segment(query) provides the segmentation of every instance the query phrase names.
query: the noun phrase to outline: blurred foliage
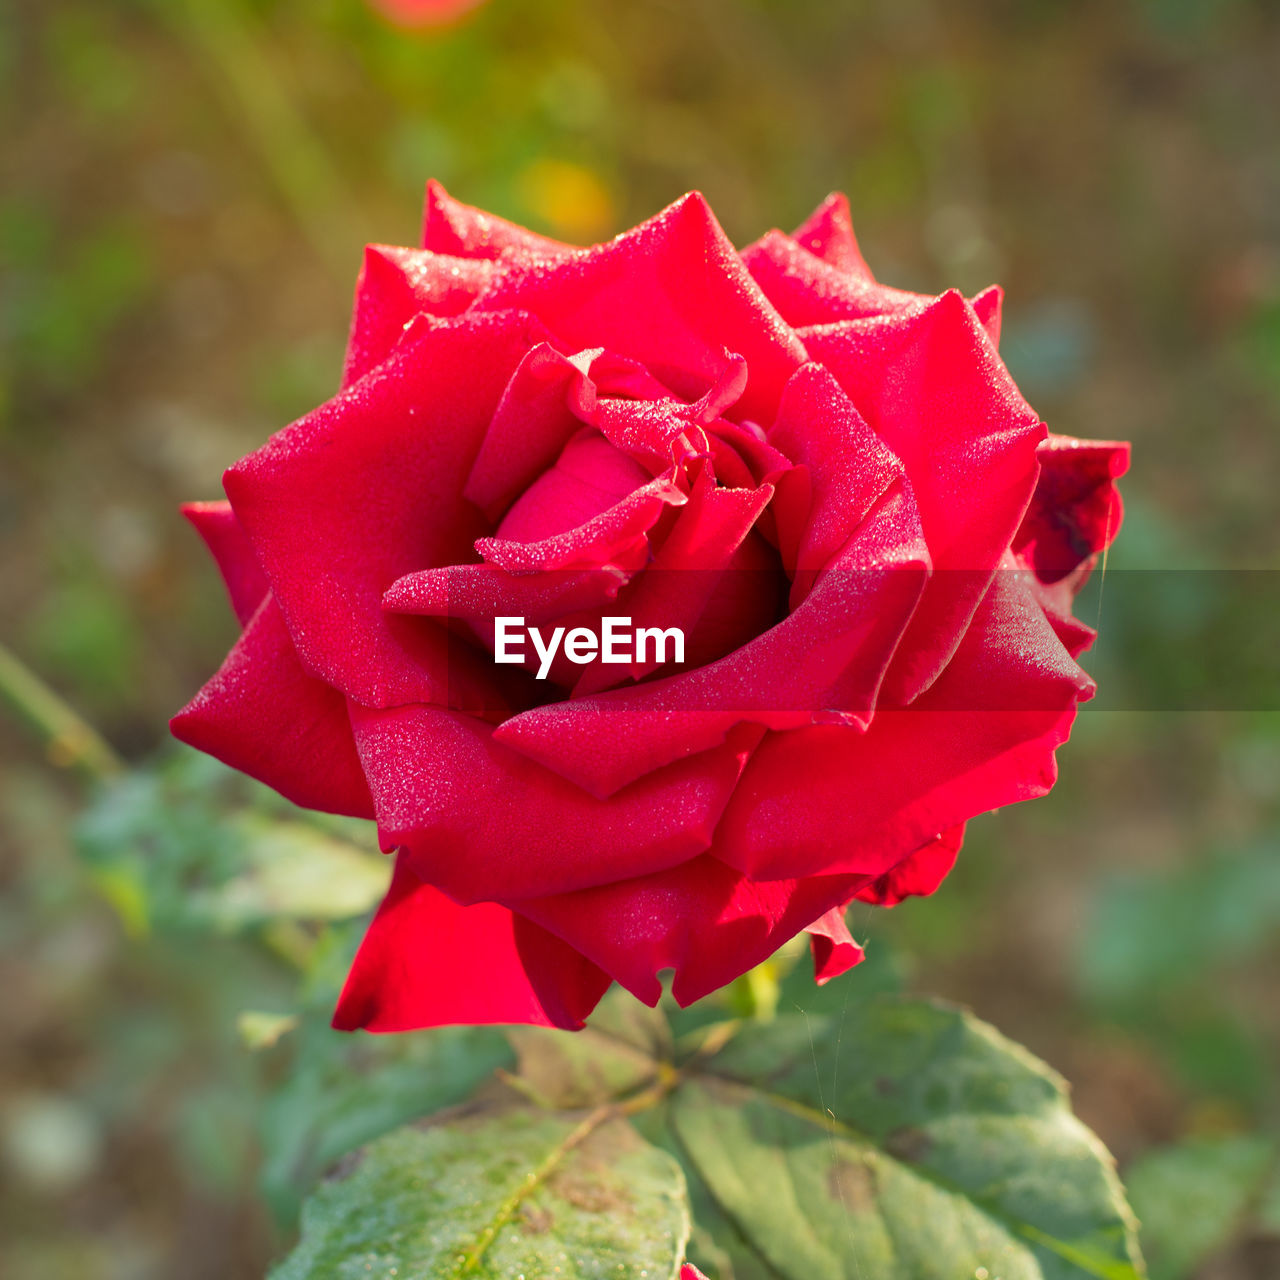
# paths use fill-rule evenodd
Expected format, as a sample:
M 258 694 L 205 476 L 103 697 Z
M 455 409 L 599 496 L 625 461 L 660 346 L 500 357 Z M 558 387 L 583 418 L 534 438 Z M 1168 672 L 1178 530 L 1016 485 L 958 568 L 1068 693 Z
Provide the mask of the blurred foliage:
M 380 901 L 390 881 L 389 866 L 379 854 L 368 851 L 369 825 L 299 810 L 265 787 L 229 770 L 216 760 L 186 748 L 168 754 L 156 768 L 135 771 L 107 787 L 77 825 L 78 846 L 95 884 L 116 908 L 129 932 L 140 934 L 151 928 L 228 932 L 254 925 L 279 928 L 280 922 L 340 920 L 363 914 Z
M 570 240 L 607 236 L 699 186 L 738 242 L 798 221 L 832 187 L 849 190 L 863 248 L 882 279 L 912 288 L 1007 286 L 1003 352 L 1028 397 L 1057 431 L 1134 439 L 1126 530 L 1082 608 L 1103 630 L 1091 658 L 1103 699 L 1082 715 L 1052 798 L 975 822 L 955 873 L 933 899 L 850 915 L 868 962 L 821 990 L 795 951 L 728 1002 L 776 999 L 779 1017 L 841 1015 L 856 993 L 907 986 L 967 1002 L 1071 1078 L 1077 1110 L 1129 1167 L 1157 1279 L 1263 1280 L 1280 1272 L 1280 1175 L 1253 1175 L 1250 1158 L 1280 1133 L 1276 847 L 1280 829 L 1280 714 L 1273 703 L 1275 595 L 1181 570 L 1274 570 L 1280 549 L 1280 166 L 1277 162 L 1279 12 L 1270 0 L 1122 0 L 1118 3 L 759 0 L 492 0 L 448 27 L 406 32 L 357 0 L 0 0 L 0 637 L 90 719 L 137 770 L 87 796 L 20 728 L 0 722 L 0 975 L 7 1006 L 0 1060 L 0 1228 L 7 1274 L 83 1280 L 255 1277 L 291 1243 L 297 1204 L 327 1162 L 404 1120 L 457 1102 L 508 1056 L 489 1031 L 386 1039 L 331 1034 L 326 1018 L 384 871 L 368 830 L 307 815 L 190 753 L 159 754 L 166 719 L 216 666 L 235 633 L 213 570 L 174 513 L 179 500 L 215 496 L 220 468 L 335 389 L 352 285 L 364 240 L 413 242 L 422 180 L 436 175 L 462 198 Z M 712 1001 L 672 1016 L 676 1037 L 697 1037 L 730 1006 Z M 689 1182 L 700 1222 L 716 1220 L 709 1189 Z M 1124 574 L 1174 569 L 1131 589 Z
M 1146 1155 L 1129 1170 L 1128 1187 L 1131 1200 L 1144 1225 L 1144 1241 L 1151 1280 L 1180 1280 L 1233 1237 L 1254 1209 L 1277 1156 L 1277 1145 L 1260 1137 L 1194 1138 Z
M 1198 978 L 1212 983 L 1224 964 L 1252 957 L 1272 940 L 1280 923 L 1280 852 L 1273 845 L 1237 854 L 1205 856 L 1157 885 L 1134 873 L 1117 872 L 1104 880 L 1091 918 L 1080 940 L 1079 976 L 1086 995 L 1098 1002 L 1146 1000 L 1156 991 L 1182 992 Z

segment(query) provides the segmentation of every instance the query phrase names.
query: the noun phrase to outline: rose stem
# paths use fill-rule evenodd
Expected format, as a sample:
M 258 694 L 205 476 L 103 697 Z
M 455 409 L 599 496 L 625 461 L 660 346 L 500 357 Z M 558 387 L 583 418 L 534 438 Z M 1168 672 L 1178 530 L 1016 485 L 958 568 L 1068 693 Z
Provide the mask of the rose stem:
M 96 780 L 108 779 L 125 771 L 124 763 L 102 736 L 5 646 L 0 643 L 0 701 L 6 704 L 43 739 L 46 757 L 55 766 L 73 768 L 86 777 Z

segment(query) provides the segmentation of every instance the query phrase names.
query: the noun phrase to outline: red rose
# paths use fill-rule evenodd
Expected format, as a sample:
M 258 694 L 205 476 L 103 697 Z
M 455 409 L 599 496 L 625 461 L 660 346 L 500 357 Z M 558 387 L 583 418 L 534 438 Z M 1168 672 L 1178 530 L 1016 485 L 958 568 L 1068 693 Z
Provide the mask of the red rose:
M 397 25 L 409 28 L 444 25 L 478 7 L 484 0 L 371 0 L 372 6 Z
M 1113 481 L 1127 466 L 1127 448 L 1048 436 L 996 355 L 1000 294 L 919 296 L 877 285 L 858 253 L 843 197 L 831 197 L 792 238 L 774 231 L 738 255 L 696 193 L 606 245 L 572 249 L 460 204 L 430 186 L 423 249 L 370 247 L 359 282 L 343 391 L 226 472 L 227 502 L 187 509 L 220 564 L 245 631 L 220 671 L 173 723 L 176 735 L 267 782 L 301 806 L 376 818 L 383 848 L 398 851 L 393 884 L 362 945 L 335 1016 L 338 1027 L 392 1030 L 450 1022 L 534 1022 L 577 1028 L 614 978 L 651 1004 L 669 968 L 676 999 L 688 1004 L 741 974 L 802 929 L 810 933 L 819 982 L 861 958 L 842 913 L 852 899 L 888 904 L 933 890 L 951 867 L 969 816 L 1047 792 L 1077 705 L 1093 688 L 1074 660 L 1092 634 L 1070 616 L 1072 596 L 1121 517 Z M 541 627 L 594 625 L 609 614 L 688 631 L 685 663 L 576 664 L 560 652 L 546 674 L 494 660 L 494 618 L 515 615 Z

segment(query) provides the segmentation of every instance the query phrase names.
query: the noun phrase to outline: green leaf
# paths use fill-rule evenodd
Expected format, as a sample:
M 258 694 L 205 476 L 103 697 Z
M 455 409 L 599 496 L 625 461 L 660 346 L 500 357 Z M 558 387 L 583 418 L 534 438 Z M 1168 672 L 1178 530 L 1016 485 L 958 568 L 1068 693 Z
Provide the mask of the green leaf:
M 660 1113 L 636 1117 L 633 1122 L 645 1138 L 668 1151 L 680 1161 L 685 1173 L 693 1225 L 686 1259 L 695 1264 L 705 1275 L 723 1280 L 777 1280 L 777 1272 L 770 1267 L 725 1212 L 675 1136 L 670 1123 L 670 1109 L 664 1107 Z
M 679 1087 L 670 1100 L 671 1125 L 690 1162 L 726 1217 L 772 1273 L 797 1280 L 945 1280 L 986 1275 L 995 1280 L 1136 1280 L 1141 1275 L 1133 1222 L 1107 1152 L 1069 1112 L 1063 1083 L 1051 1070 L 965 1012 L 933 1004 L 882 998 L 853 1005 L 841 1022 L 786 1016 L 765 1027 L 745 1026 L 725 1049 Z
M 674 1280 L 684 1253 L 689 1224 L 683 1175 L 675 1159 L 644 1142 L 627 1122 L 596 1111 L 587 1117 L 500 1107 L 426 1126 L 398 1130 L 371 1144 L 316 1193 L 303 1208 L 302 1239 L 293 1254 L 272 1273 L 272 1280 L 366 1280 L 371 1275 L 420 1280 L 473 1277 L 477 1280 L 643 1280 Z
M 1143 1246 L 1148 1259 L 1151 1280 L 1185 1280 L 1197 1266 L 1232 1239 L 1258 1197 L 1276 1154 L 1274 1142 L 1257 1136 L 1196 1137 L 1146 1154 L 1130 1168 L 1127 1181 L 1132 1204 L 1141 1222 Z
M 512 1027 L 506 1033 L 518 1057 L 520 1084 L 526 1094 L 542 1104 L 567 1109 L 601 1103 L 633 1091 L 657 1078 L 660 1062 L 671 1057 L 670 1029 L 662 1015 L 639 1002 L 618 987 L 605 996 L 586 1029 L 575 1033 L 537 1027 Z
M 666 1019 L 619 992 L 608 997 L 585 1034 L 509 1028 L 519 1061 L 518 1091 L 549 1109 L 501 1109 L 482 1103 L 424 1129 L 399 1130 L 369 1147 L 354 1171 L 323 1187 L 304 1212 L 302 1243 L 274 1279 L 382 1275 L 573 1277 L 672 1276 L 687 1237 L 686 1197 L 695 1214 L 689 1257 L 727 1280 L 1141 1280 L 1135 1225 L 1105 1149 L 1069 1112 L 1063 1083 L 1051 1070 L 962 1010 L 886 996 L 854 1001 L 840 1019 L 784 1016 L 769 1024 L 722 1023 L 689 1030 L 674 1044 Z M 447 1041 L 457 1030 L 420 1040 L 439 1061 L 421 1064 L 417 1080 L 437 1082 L 452 1061 L 459 1091 L 466 1087 L 466 1054 L 450 1054 Z M 328 1078 L 296 1093 L 281 1126 L 287 1133 L 336 1083 Z M 672 1226 L 670 1178 L 678 1164 L 680 1224 Z M 295 1149 L 314 1169 L 320 1161 L 314 1137 Z M 356 1115 L 385 1089 L 371 1078 Z M 657 1240 L 680 1247 L 654 1254 Z M 568 1102 L 595 1109 L 570 1113 Z
M 271 1099 L 264 1116 L 262 1135 L 265 1157 L 261 1186 L 277 1217 L 291 1219 L 304 1196 L 333 1161 L 398 1126 L 464 1101 L 499 1070 L 515 1065 L 504 1035 L 489 1027 L 450 1027 L 389 1037 L 344 1036 L 330 1030 L 327 1017 L 314 1017 L 303 1024 L 295 1067 L 284 1088 Z

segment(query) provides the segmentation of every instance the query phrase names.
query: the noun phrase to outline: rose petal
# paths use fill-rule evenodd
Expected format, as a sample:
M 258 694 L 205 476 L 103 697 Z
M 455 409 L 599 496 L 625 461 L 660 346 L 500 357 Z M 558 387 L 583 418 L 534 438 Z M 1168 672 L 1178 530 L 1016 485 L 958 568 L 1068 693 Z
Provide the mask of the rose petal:
M 526 350 L 546 336 L 537 324 L 512 312 L 439 321 L 421 317 L 404 345 L 379 369 L 276 436 L 225 473 L 226 490 L 268 576 L 305 666 L 355 699 L 376 707 L 417 700 L 487 708 L 490 698 L 485 667 L 469 663 L 434 623 L 382 610 L 385 589 L 410 572 L 471 559 L 471 544 L 482 528 L 479 514 L 460 494 L 486 426 L 510 376 Z
M 468 258 L 492 260 L 532 255 L 557 257 L 575 252 L 573 247 L 537 234 L 497 216 L 462 203 L 449 195 L 440 183 L 430 179 L 426 187 L 422 241 L 423 248 L 439 253 Z
M 859 963 L 865 958 L 864 949 L 853 939 L 848 929 L 843 908 L 835 907 L 826 912 L 804 930 L 809 935 L 813 962 L 815 983 L 820 987 Z
M 880 285 L 869 276 L 848 272 L 828 264 L 776 229 L 742 251 L 741 257 L 759 288 L 790 326 L 802 326 L 869 317 L 910 308 L 917 309 L 928 303 L 929 297 Z
M 419 312 L 441 317 L 453 317 L 466 309 L 489 282 L 496 270 L 490 263 L 395 246 L 367 245 L 363 265 L 358 279 L 342 384 L 347 387 L 387 358 L 402 338 L 406 326 Z
M 246 626 L 270 590 L 269 584 L 256 557 L 251 543 L 227 501 L 184 503 L 179 510 L 197 531 L 213 556 L 223 579 L 234 611 L 242 627 Z
M 743 357 L 750 374 L 738 408 L 748 417 L 769 420 L 785 381 L 806 356 L 801 343 L 760 293 L 700 194 L 693 193 L 610 243 L 559 260 L 515 262 L 476 305 L 486 308 L 516 307 L 533 312 L 570 348 L 602 346 L 640 361 L 660 380 L 683 394 L 701 395 L 717 382 L 730 351 Z
M 792 467 L 791 460 L 769 443 L 763 430 L 754 424 L 744 425 L 721 419 L 709 425 L 707 433 L 718 475 L 723 482 L 740 488 L 775 482 L 777 478 Z M 731 479 L 722 468 L 721 450 L 731 450 L 741 464 L 740 479 Z
M 865 519 L 882 494 L 903 478 L 903 465 L 866 424 L 831 374 L 819 365 L 806 364 L 793 376 L 784 392 L 777 419 L 769 432 L 769 442 L 807 470 L 810 480 L 810 505 L 802 532 L 796 537 L 795 561 L 788 568 L 794 581 L 791 605 L 797 605 L 809 589 L 817 572 L 828 565 Z
M 992 285 L 975 296 L 971 301 L 971 305 L 983 326 L 993 347 L 998 348 L 1001 334 L 1002 320 L 1002 307 L 1004 292 L 1000 285 Z
M 566 444 L 555 462 L 517 498 L 497 529 L 497 539 L 525 543 L 540 542 L 575 529 L 626 500 L 653 478 L 650 473 L 594 430 L 583 427 Z
M 625 497 L 573 527 L 531 541 L 499 536 L 476 539 L 475 549 L 486 561 L 511 572 L 596 568 L 631 564 L 637 549 L 646 547 L 645 536 L 668 507 L 681 507 L 687 500 L 682 475 L 675 469 L 636 488 Z M 551 502 L 542 507 L 557 522 L 558 508 Z
M 332 1025 L 338 1029 L 396 1032 L 443 1025 L 522 1023 L 578 1030 L 610 984 L 608 976 L 554 936 L 502 907 L 488 903 L 463 908 L 417 878 L 403 854 L 398 857 L 392 883 L 361 944 L 337 1006 Z
M 591 422 L 599 393 L 667 393 L 634 362 L 603 351 L 580 352 L 569 358 L 544 342 L 527 353 L 504 392 L 467 481 L 464 494 L 496 524 L 513 501 L 553 465 L 561 451 L 585 421 Z M 670 457 L 665 457 L 659 471 L 669 465 Z
M 810 291 L 827 297 L 827 304 L 803 303 L 801 280 L 778 280 L 792 262 L 801 276 L 809 273 L 802 260 L 796 261 L 791 244 L 801 247 L 851 279 L 844 284 L 851 305 L 865 314 L 876 314 L 930 301 L 927 296 L 878 285 L 862 257 L 854 235 L 847 199 L 840 193 L 832 193 L 789 238 L 773 232 L 743 252 L 753 255 L 762 276 L 775 280 L 772 288 L 761 279 L 766 294 L 786 313 L 773 292 L 794 295 L 797 305 L 835 305 L 841 290 L 830 283 L 830 277 L 821 274 L 814 278 Z M 1003 289 L 993 285 L 972 298 L 972 304 L 994 346 L 999 346 Z M 774 236 L 773 247 L 760 248 Z M 772 265 L 760 260 L 772 256 Z M 800 323 L 790 315 L 785 316 L 792 323 Z
M 1127 444 L 1050 435 L 1036 451 L 1041 470 L 1031 504 L 1012 544 L 1015 551 L 1033 566 L 1041 580 L 1052 583 L 1072 573 L 1082 562 L 1109 546 L 1123 521 L 1123 506 L 1115 481 L 1129 469 L 1130 448 Z
M 621 587 L 634 575 L 632 567 L 549 571 L 517 576 L 491 564 L 465 564 L 422 571 L 397 580 L 384 596 L 383 607 L 399 612 L 458 619 L 482 625 L 491 634 L 496 616 L 520 616 L 530 625 L 539 626 L 569 614 L 603 609 L 615 600 Z
M 269 785 L 301 807 L 365 818 L 374 817 L 372 802 L 355 748 L 345 702 L 340 692 L 306 673 L 299 661 L 281 613 L 272 598 L 265 599 L 217 673 L 169 724 L 178 739 Z
M 616 448 L 656 474 L 672 464 L 672 460 L 698 453 L 706 436 L 700 425 L 693 422 L 689 404 L 668 397 L 658 400 L 636 400 L 601 397 L 584 417 Z
M 750 881 L 709 854 L 668 870 L 573 893 L 521 901 L 520 911 L 557 935 L 614 977 L 639 999 L 653 1006 L 661 995 L 660 971 L 674 968 L 672 994 L 683 1007 L 717 989 L 769 957 L 781 945 L 833 907 L 845 902 L 862 882 L 861 878 L 812 876 L 797 880 Z
M 505 721 L 496 731 L 496 737 L 597 795 L 607 795 L 661 764 L 715 745 L 731 725 L 747 720 L 780 729 L 810 722 L 817 712 L 835 711 L 863 723 L 876 701 L 879 684 L 924 587 L 928 561 L 914 507 L 898 484 L 884 497 L 796 611 L 753 641 L 714 663 L 659 680 L 530 709 Z
M 1032 589 L 1056 634 L 1073 658 L 1077 658 L 1092 645 L 1098 634 L 1094 629 L 1073 616 L 1074 599 L 1092 573 L 1092 559 L 1084 562 L 1071 573 L 1052 582 L 1046 582 L 1036 574 L 1034 568 L 1025 556 L 1014 554 L 1013 559 L 1017 566 L 1028 571 Z
M 808 874 L 883 875 L 938 834 L 980 813 L 1047 793 L 1055 777 L 1054 749 L 1065 741 L 1079 701 L 1092 696 L 1093 683 L 1070 658 L 1046 620 L 1025 574 L 998 572 L 956 654 L 940 678 L 910 709 L 878 711 L 865 734 L 839 726 L 820 726 L 769 735 L 757 749 L 718 828 L 715 853 L 744 874 L 769 879 Z
M 867 423 L 904 464 L 920 514 L 935 572 L 886 689 L 886 696 L 906 704 L 935 679 L 953 653 L 1025 513 L 1038 478 L 1037 449 L 1047 432 L 1018 391 L 968 303 L 951 291 L 920 311 L 803 330 L 814 357 L 830 369 Z
M 491 727 L 464 715 L 424 705 L 381 711 L 352 708 L 357 744 L 373 793 L 382 845 L 408 847 L 418 874 L 462 902 L 515 899 L 584 887 L 679 863 L 708 848 L 716 824 L 760 731 L 750 727 L 730 735 L 725 745 L 646 776 L 608 800 L 599 800 L 494 739 Z
M 836 192 L 828 196 L 793 234 L 793 239 L 811 253 L 835 268 L 871 280 L 872 274 L 861 254 L 854 233 L 848 200 L 844 194 Z
M 539 344 L 526 353 L 504 390 L 467 479 L 463 495 L 480 508 L 495 525 L 510 504 L 552 464 L 566 443 L 581 425 L 569 408 L 567 398 L 570 385 L 583 377 L 581 370 L 547 342 Z
M 680 509 L 673 526 L 625 602 L 633 628 L 678 628 L 686 635 L 686 663 L 700 667 L 747 642 L 777 620 L 779 575 L 775 566 L 764 567 L 752 554 L 738 555 L 755 522 L 772 495 L 771 485 L 753 489 L 719 488 L 710 467 L 700 468 L 685 506 Z M 579 697 L 631 679 L 639 679 L 658 668 L 653 657 L 645 662 L 614 665 L 598 661 L 584 666 L 573 691 Z
M 855 896 L 857 900 L 885 907 L 893 906 L 910 896 L 928 896 L 936 890 L 954 866 L 965 835 L 965 824 L 961 823 L 949 829 L 916 851 L 876 880 L 860 889 Z

